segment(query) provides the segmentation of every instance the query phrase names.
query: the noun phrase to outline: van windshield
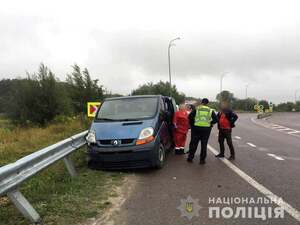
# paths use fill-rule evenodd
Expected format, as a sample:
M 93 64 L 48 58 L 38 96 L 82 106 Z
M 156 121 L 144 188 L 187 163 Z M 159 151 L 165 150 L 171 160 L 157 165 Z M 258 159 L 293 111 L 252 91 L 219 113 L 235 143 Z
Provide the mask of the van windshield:
M 149 118 L 154 116 L 157 110 L 158 102 L 158 98 L 154 97 L 148 97 L 146 98 L 128 98 L 112 100 L 104 101 L 97 115 L 97 120 L 135 120 Z

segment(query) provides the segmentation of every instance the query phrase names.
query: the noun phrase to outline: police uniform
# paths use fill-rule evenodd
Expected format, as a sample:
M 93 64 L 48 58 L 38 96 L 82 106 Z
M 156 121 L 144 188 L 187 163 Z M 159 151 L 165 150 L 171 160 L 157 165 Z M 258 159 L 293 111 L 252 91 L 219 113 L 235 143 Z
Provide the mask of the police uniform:
M 200 162 L 204 163 L 206 158 L 207 152 L 207 146 L 209 138 L 213 124 L 217 123 L 217 117 L 213 109 L 212 109 L 206 105 L 200 105 L 194 110 L 190 113 L 189 117 L 191 128 L 191 139 L 189 148 L 189 152 L 188 161 L 192 161 L 193 159 L 198 146 L 199 141 L 201 141 L 201 145 Z

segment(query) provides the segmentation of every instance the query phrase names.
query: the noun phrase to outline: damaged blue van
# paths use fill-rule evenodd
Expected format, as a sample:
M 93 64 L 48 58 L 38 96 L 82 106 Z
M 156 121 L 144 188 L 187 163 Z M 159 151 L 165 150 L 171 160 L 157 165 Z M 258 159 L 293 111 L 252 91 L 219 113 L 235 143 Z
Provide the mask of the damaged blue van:
M 173 148 L 172 131 L 172 122 L 173 116 L 176 110 L 176 104 L 173 98 L 157 95 L 145 95 L 141 96 L 133 96 L 113 98 L 106 99 L 99 108 L 92 124 L 86 137 L 87 143 L 88 163 L 90 167 L 97 167 L 111 169 L 134 168 L 152 167 L 157 168 L 162 168 L 166 159 L 166 152 Z

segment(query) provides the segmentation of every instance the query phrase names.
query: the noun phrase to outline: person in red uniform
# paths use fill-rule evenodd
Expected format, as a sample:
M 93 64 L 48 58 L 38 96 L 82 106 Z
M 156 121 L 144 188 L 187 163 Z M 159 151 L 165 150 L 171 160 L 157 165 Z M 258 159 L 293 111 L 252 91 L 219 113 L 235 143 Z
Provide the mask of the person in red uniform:
M 218 140 L 220 147 L 220 153 L 215 157 L 222 158 L 223 158 L 225 153 L 225 148 L 224 144 L 225 138 L 229 148 L 231 156 L 230 155 L 229 160 L 234 160 L 235 158 L 235 154 L 234 147 L 232 141 L 232 128 L 235 127 L 235 123 L 238 118 L 238 117 L 230 108 L 228 103 L 227 102 L 223 102 L 222 104 L 221 102 L 221 111 L 217 113 L 218 121 L 218 125 L 219 133 Z
M 179 106 L 179 111 L 176 112 L 173 118 L 174 132 L 175 152 L 175 154 L 184 154 L 184 151 L 187 134 L 189 127 L 188 113 L 184 104 Z

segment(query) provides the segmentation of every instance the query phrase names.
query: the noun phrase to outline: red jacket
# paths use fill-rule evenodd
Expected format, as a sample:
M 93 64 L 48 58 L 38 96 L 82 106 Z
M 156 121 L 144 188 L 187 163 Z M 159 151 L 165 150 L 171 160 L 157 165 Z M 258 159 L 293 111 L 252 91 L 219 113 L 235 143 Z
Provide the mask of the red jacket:
M 230 130 L 231 129 L 231 125 L 230 122 L 226 116 L 225 113 L 221 113 L 220 116 L 219 121 L 219 125 L 220 129 Z
M 230 124 L 230 128 L 231 128 L 235 127 L 235 123 L 238 118 L 237 114 L 235 113 L 231 110 L 225 110 L 221 112 L 218 112 L 217 116 L 218 120 L 218 128 L 221 129 L 222 129 L 220 125 L 220 121 L 221 117 L 222 114 L 226 114 L 225 115 Z
M 189 124 L 188 115 L 187 111 L 186 111 L 181 110 L 176 112 L 173 119 L 173 123 L 175 128 L 175 131 L 181 133 L 187 133 L 189 128 Z

